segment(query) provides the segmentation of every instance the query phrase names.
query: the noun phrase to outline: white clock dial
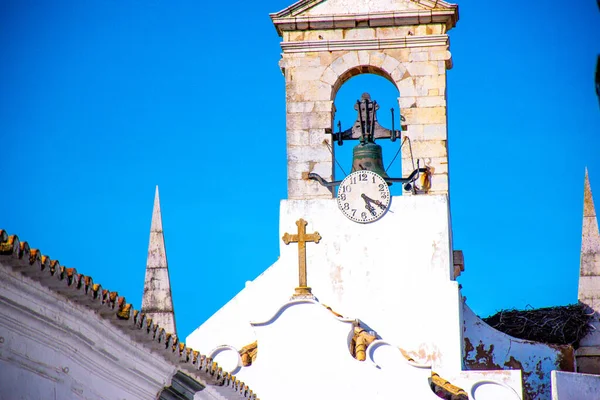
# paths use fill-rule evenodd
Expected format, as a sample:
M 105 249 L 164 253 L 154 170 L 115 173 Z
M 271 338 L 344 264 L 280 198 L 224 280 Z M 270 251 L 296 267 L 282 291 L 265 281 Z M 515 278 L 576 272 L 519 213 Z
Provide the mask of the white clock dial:
M 360 223 L 367 223 L 375 221 L 382 217 L 390 206 L 390 194 L 388 185 L 382 177 L 374 172 L 366 170 L 352 172 L 342 181 L 338 189 L 338 194 L 337 198 L 338 206 L 342 213 L 351 220 Z

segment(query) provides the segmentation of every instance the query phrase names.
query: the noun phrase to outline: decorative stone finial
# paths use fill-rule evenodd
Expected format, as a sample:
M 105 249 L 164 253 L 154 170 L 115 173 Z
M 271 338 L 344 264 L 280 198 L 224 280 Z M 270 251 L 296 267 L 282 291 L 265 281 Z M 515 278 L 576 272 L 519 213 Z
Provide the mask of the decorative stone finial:
M 168 332 L 176 335 L 176 329 L 174 311 L 171 292 L 170 282 L 164 237 L 162 226 L 162 222 L 158 186 L 156 188 L 151 227 L 146 270 L 144 291 L 141 311 L 147 314 L 153 321 Z

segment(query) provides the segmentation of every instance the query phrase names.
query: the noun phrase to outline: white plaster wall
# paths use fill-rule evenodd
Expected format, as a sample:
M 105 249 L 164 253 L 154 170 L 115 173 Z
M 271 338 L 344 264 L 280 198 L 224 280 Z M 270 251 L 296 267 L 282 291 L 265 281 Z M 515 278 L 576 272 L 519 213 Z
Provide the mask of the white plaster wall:
M 344 316 L 358 318 L 387 341 L 403 348 L 421 362 L 428 363 L 441 375 L 458 374 L 462 365 L 462 310 L 458 285 L 453 280 L 450 242 L 448 201 L 446 195 L 393 197 L 389 211 L 381 220 L 365 225 L 354 223 L 341 214 L 334 199 L 304 200 L 284 200 L 281 204 L 280 233 L 296 233 L 295 221 L 302 217 L 308 222 L 307 233 L 318 231 L 323 238 L 319 244 L 307 243 L 308 283 L 319 300 Z M 286 245 L 281 241 L 281 255 L 278 261 L 252 282 L 233 299 L 187 338 L 186 343 L 208 355 L 220 345 L 232 345 L 239 348 L 257 339 L 250 322 L 269 318 L 281 304 L 289 299 L 298 283 L 298 250 L 296 244 Z
M 464 304 L 463 315 L 464 321 L 465 361 L 467 370 L 462 375 L 471 376 L 484 372 L 475 370 L 522 369 L 523 381 L 523 389 L 529 397 L 538 400 L 550 400 L 551 390 L 549 383 L 551 371 L 560 368 L 563 356 L 572 358 L 572 354 L 563 354 L 562 350 L 570 353 L 571 349 L 566 346 L 555 346 L 514 338 L 493 328 L 480 319 L 468 306 Z M 495 380 L 502 382 L 520 392 L 521 381 L 514 382 L 514 376 L 509 374 L 502 376 L 501 371 L 497 371 Z M 520 372 L 512 370 L 503 372 Z
M 253 384 L 263 400 L 274 399 L 298 400 L 305 399 L 323 400 L 334 399 L 379 399 L 406 398 L 426 400 L 438 399 L 429 386 L 428 379 L 431 375 L 430 368 L 409 363 L 398 349 L 385 343 L 373 343 L 369 349 L 367 361 L 359 362 L 350 355 L 348 348 L 353 328 L 351 321 L 338 318 L 318 303 L 307 301 L 295 301 L 285 305 L 266 321 L 254 323 L 260 345 L 257 357 L 251 368 L 243 368 L 238 377 Z
M 600 376 L 596 375 L 573 373 L 566 372 L 552 371 L 551 375 L 552 387 L 552 400 L 598 400 L 600 397 Z
M 176 368 L 163 359 L 137 344 L 93 311 L 70 302 L 60 295 L 44 287 L 38 283 L 0 264 L 0 400 L 25 399 L 88 399 L 93 400 L 154 399 L 164 386 L 168 386 Z

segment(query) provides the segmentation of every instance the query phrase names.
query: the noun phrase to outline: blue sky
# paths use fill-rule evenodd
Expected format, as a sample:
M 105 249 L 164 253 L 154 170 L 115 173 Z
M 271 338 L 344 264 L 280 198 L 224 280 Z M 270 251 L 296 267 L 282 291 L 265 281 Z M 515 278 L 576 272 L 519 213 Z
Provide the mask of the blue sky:
M 0 167 L 4 183 L 0 195 L 0 226 L 68 267 L 73 267 L 140 307 L 155 184 L 160 186 L 163 219 L 179 334 L 186 336 L 278 258 L 278 202 L 286 196 L 285 113 L 284 80 L 279 69 L 280 40 L 267 15 L 291 4 L 284 0 L 218 2 L 140 0 L 4 1 L 0 1 Z M 450 33 L 454 67 L 448 74 L 449 143 L 454 247 L 465 252 L 466 271 L 459 279 L 470 306 L 482 317 L 503 308 L 542 307 L 576 302 L 584 168 L 587 164 L 593 188 L 600 199 L 600 110 L 593 83 L 596 56 L 600 51 L 600 14 L 595 1 L 558 2 L 487 1 L 460 1 L 460 21 Z M 354 122 L 353 102 L 366 90 L 388 110 L 394 102 L 398 90 L 382 78 L 360 75 L 341 87 L 335 102 L 344 128 Z M 340 161 L 347 171 L 351 160 L 340 152 Z M 387 111 L 379 119 L 389 126 Z

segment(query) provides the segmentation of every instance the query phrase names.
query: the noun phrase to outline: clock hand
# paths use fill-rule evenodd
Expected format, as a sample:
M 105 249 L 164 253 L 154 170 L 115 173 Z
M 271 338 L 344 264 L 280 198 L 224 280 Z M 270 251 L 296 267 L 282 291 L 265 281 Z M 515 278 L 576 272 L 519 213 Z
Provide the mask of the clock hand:
M 363 193 L 361 196 L 365 202 L 365 207 L 371 214 L 375 216 L 376 215 L 375 208 L 369 204 L 372 202 L 372 199 L 371 199 Z
M 368 201 L 373 203 L 380 207 L 380 208 L 385 209 L 386 207 L 384 204 L 377 200 L 372 199 L 364 194 L 362 194 L 362 196 L 366 203 L 366 201 Z

